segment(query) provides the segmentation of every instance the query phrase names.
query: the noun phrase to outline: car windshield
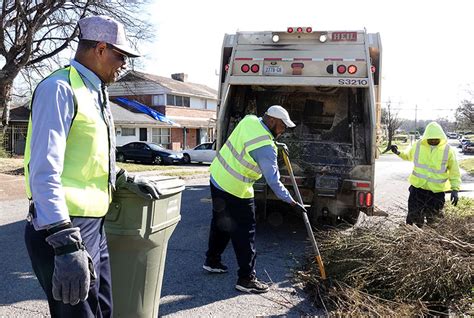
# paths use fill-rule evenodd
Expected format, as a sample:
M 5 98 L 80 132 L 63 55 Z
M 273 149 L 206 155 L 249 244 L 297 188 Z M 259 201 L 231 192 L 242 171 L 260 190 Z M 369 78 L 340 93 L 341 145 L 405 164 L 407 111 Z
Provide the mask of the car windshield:
M 155 144 L 149 143 L 151 144 L 146 144 L 153 150 L 164 151 L 165 149 Z

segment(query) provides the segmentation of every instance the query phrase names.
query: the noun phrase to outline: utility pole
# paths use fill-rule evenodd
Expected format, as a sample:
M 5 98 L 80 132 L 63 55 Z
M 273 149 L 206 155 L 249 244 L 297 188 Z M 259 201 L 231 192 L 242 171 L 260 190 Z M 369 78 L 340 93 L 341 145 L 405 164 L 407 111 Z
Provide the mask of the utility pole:
M 417 105 L 415 105 L 415 130 L 414 128 L 415 132 L 415 136 L 416 135 L 417 127 Z

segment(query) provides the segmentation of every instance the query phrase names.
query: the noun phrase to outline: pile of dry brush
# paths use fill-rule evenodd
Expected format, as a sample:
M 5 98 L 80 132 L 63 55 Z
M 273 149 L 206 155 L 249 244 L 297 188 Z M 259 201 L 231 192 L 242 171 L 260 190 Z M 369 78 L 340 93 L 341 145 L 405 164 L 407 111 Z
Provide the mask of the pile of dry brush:
M 332 284 L 323 283 L 319 275 L 319 270 L 316 262 L 310 262 L 307 270 L 298 272 L 297 276 L 313 296 L 317 306 L 326 309 L 329 315 L 340 316 L 417 316 L 449 311 L 450 313 L 465 314 L 473 313 L 474 259 L 474 212 L 463 215 L 457 214 L 449 214 L 436 226 L 420 229 L 414 226 L 400 225 L 395 227 L 379 226 L 363 226 L 347 231 L 330 231 L 317 234 L 326 270 Z

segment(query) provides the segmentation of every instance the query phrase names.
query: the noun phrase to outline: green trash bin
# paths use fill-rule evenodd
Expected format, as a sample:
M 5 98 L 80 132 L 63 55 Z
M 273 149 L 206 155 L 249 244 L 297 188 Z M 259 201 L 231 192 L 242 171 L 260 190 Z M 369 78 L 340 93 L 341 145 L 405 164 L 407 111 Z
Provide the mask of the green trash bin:
M 160 197 L 158 200 L 147 200 L 125 189 L 120 189 L 116 191 L 105 219 L 105 228 L 107 236 L 111 267 L 114 317 L 157 317 L 168 241 L 180 219 L 181 194 L 184 189 L 184 181 L 175 177 L 155 176 L 150 178 L 158 184 Z

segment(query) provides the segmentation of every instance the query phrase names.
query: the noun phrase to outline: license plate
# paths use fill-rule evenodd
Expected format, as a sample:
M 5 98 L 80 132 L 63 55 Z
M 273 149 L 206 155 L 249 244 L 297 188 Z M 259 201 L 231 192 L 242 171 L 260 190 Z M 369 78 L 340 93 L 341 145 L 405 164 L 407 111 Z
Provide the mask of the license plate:
M 267 75 L 279 75 L 283 74 L 283 71 L 282 66 L 276 65 L 264 65 L 264 74 Z

